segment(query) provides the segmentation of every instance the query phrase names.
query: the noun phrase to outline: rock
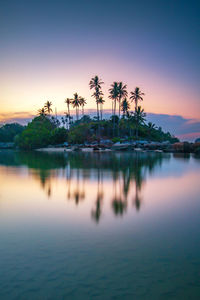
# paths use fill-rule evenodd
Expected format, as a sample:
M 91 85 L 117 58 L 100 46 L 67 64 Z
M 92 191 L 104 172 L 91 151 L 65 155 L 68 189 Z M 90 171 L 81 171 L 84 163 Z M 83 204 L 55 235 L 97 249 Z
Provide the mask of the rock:
M 86 147 L 81 149 L 83 153 L 84 152 L 93 152 L 93 148 L 89 147 Z
M 136 141 L 135 142 L 142 145 L 150 143 L 146 140 L 138 140 Z
M 121 143 L 121 144 L 118 142 L 116 143 L 112 146 L 113 151 L 114 150 L 124 150 L 122 151 L 130 149 L 131 145 L 130 143 Z
M 79 146 L 72 146 L 71 149 L 73 151 L 80 151 L 81 150 Z
M 200 143 L 200 138 L 197 138 L 195 141 L 195 143 Z
M 134 151 L 138 152 L 142 152 L 144 150 L 141 148 L 134 148 Z

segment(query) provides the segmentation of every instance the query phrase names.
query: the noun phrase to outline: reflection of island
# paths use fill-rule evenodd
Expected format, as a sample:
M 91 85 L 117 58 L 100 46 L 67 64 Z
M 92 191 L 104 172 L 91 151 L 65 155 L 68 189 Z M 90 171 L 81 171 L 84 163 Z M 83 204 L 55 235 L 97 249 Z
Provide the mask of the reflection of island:
M 108 153 L 55 153 L 31 152 L 6 152 L 6 165 L 19 166 L 27 166 L 30 174 L 37 180 L 39 180 L 41 187 L 46 193 L 48 197 L 51 197 L 52 191 L 52 179 L 61 177 L 66 180 L 67 200 L 74 201 L 77 206 L 83 199 L 88 199 L 89 192 L 88 187 L 92 185 L 93 189 L 92 197 L 94 197 L 93 204 L 91 208 L 91 217 L 97 223 L 99 222 L 103 213 L 103 200 L 109 196 L 111 203 L 111 208 L 115 216 L 122 216 L 127 210 L 132 202 L 138 212 L 140 210 L 142 199 L 142 190 L 147 173 L 153 173 L 155 167 L 161 164 L 163 159 L 169 159 L 171 155 L 156 153 L 118 153 L 114 152 Z M 109 191 L 105 190 L 104 186 L 109 183 Z M 0 163 L 2 163 L 2 158 L 0 152 Z

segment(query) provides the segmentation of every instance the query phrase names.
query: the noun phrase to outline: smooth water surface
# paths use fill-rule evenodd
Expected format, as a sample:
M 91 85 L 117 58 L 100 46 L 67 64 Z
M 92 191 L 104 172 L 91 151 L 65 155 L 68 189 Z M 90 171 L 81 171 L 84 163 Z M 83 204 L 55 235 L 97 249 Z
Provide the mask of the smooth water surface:
M 55 153 L 0 151 L 0 299 L 132 299 L 200 299 L 200 159 L 191 155 L 149 153 Z

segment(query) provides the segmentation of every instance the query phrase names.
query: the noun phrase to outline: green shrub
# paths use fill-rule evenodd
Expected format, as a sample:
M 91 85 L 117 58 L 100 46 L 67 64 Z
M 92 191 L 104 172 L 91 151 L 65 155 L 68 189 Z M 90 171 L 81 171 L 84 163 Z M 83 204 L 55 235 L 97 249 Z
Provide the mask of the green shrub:
M 50 143 L 54 145 L 57 144 L 61 144 L 65 142 L 66 142 L 67 138 L 67 132 L 65 128 L 63 127 L 61 128 L 56 128 L 51 132 L 51 136 L 50 138 L 51 142 Z
M 54 128 L 55 130 L 55 125 L 46 117 L 42 116 L 34 118 L 31 123 L 30 122 L 26 128 L 20 135 L 16 136 L 15 141 L 16 146 L 20 148 L 25 150 L 29 150 L 47 146 L 51 141 L 51 132 Z

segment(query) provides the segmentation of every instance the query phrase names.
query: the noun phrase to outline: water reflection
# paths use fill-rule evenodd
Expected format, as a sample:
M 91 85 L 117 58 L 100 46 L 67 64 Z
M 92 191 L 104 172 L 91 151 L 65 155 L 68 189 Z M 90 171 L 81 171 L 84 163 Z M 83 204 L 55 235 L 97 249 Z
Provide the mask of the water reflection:
M 155 168 L 161 166 L 162 162 L 170 159 L 170 154 L 150 153 L 63 153 L 25 152 L 4 151 L 0 153 L 0 164 L 8 166 L 23 167 L 27 167 L 29 175 L 37 181 L 39 181 L 41 189 L 45 192 L 47 197 L 51 199 L 54 182 L 54 179 L 64 178 L 66 182 L 66 197 L 68 201 L 73 201 L 77 206 L 88 197 L 89 187 L 92 191 L 93 203 L 91 211 L 91 219 L 97 223 L 100 222 L 103 212 L 104 196 L 110 194 L 110 207 L 114 215 L 118 217 L 124 215 L 127 211 L 129 206 L 135 207 L 136 211 L 140 211 L 142 204 L 142 191 L 147 174 L 153 174 Z M 104 185 L 109 182 L 109 185 Z

